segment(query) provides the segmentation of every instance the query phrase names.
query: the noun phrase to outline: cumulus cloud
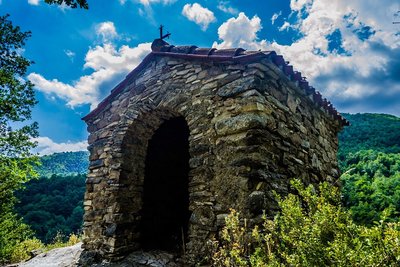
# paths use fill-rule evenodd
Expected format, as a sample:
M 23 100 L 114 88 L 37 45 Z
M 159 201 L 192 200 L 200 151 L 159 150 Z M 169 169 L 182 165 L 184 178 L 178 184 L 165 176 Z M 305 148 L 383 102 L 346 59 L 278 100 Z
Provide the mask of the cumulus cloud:
M 219 39 L 223 41 L 220 43 L 214 42 L 213 47 L 219 48 L 223 48 L 242 47 L 248 49 L 258 50 L 261 47 L 266 47 L 266 40 L 258 41 L 257 32 L 262 29 L 261 23 L 261 19 L 255 15 L 251 20 L 244 14 L 246 13 L 240 12 L 237 18 L 230 18 L 219 27 L 218 31 Z
M 220 1 L 218 4 L 217 8 L 222 11 L 229 14 L 235 15 L 239 13 L 239 11 L 235 8 L 234 8 L 230 5 L 229 1 Z
M 313 3 L 314 0 L 291 0 L 290 3 L 290 7 L 293 12 L 308 12 L 310 8 Z
M 213 12 L 208 9 L 203 7 L 199 4 L 197 3 L 193 3 L 195 4 L 187 4 L 183 7 L 182 14 L 191 21 L 192 21 L 199 25 L 204 32 L 207 29 L 209 24 L 215 21 L 216 21 L 216 19 Z
M 107 21 L 105 22 L 99 23 L 96 27 L 96 34 L 101 38 L 103 42 L 109 42 L 114 39 L 118 37 L 118 35 L 115 27 L 113 22 L 109 21 Z
M 48 137 L 38 137 L 33 139 L 34 142 L 35 140 L 38 144 L 36 148 L 35 147 L 36 152 L 40 155 L 47 155 L 55 153 L 64 152 L 72 152 L 88 150 L 87 149 L 88 144 L 86 140 L 85 141 L 75 142 L 65 142 L 57 143 Z
M 338 0 L 292 0 L 290 4 L 295 22 L 286 26 L 298 31 L 300 37 L 289 45 L 283 45 L 276 42 L 258 38 L 258 33 L 261 28 L 261 20 L 256 17 L 250 20 L 246 15 L 241 12 L 237 18 L 231 18 L 221 25 L 217 33 L 222 42 L 213 44 L 217 47 L 242 47 L 255 50 L 274 50 L 280 53 L 316 87 L 342 111 L 351 112 L 385 112 L 400 115 L 400 61 L 398 56 L 400 52 L 400 31 L 391 22 L 398 8 L 391 0 L 373 1 L 356 0 L 349 2 L 345 2 Z M 242 37 L 239 33 L 246 33 Z
M 85 68 L 94 70 L 91 74 L 83 76 L 76 80 L 69 83 L 65 83 L 56 79 L 47 79 L 40 74 L 36 73 L 32 73 L 28 75 L 28 79 L 35 84 L 36 89 L 50 96 L 55 96 L 66 101 L 68 106 L 72 108 L 79 105 L 90 104 L 93 110 L 105 94 L 106 96 L 111 88 L 106 88 L 106 92 L 102 92 L 101 88 L 105 86 L 109 87 L 119 81 L 115 79 L 119 79 L 137 66 L 141 61 L 151 50 L 151 43 L 144 43 L 140 44 L 136 47 L 131 47 L 124 45 L 118 48 L 113 43 L 106 43 L 89 49 L 86 55 L 84 67 Z M 103 33 L 104 31 L 100 31 L 99 34 Z
M 39 5 L 40 0 L 28 0 L 28 3 L 31 5 Z
M 94 83 L 96 82 L 96 78 L 91 75 L 81 77 L 79 80 L 72 85 L 68 84 L 62 82 L 57 79 L 48 80 L 41 75 L 36 73 L 32 73 L 28 75 L 28 79 L 35 84 L 37 89 L 42 92 L 48 95 L 52 96 L 56 96 L 61 99 L 65 100 L 70 107 L 72 107 L 83 104 L 89 104 L 96 105 L 98 102 L 98 94 L 94 87 Z

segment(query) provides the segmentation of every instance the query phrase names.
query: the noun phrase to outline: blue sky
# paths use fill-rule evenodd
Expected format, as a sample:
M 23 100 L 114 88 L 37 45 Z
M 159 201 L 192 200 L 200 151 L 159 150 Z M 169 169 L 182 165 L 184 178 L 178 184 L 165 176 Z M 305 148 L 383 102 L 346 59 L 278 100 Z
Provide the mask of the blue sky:
M 35 62 L 29 69 L 27 77 L 34 83 L 39 104 L 33 109 L 33 120 L 39 122 L 40 132 L 38 152 L 45 154 L 54 152 L 83 150 L 86 146 L 87 133 L 85 123 L 80 119 L 97 105 L 124 76 L 141 62 L 150 50 L 150 44 L 158 35 L 158 25 L 163 24 L 172 35 L 168 42 L 175 45 L 193 44 L 202 47 L 215 47 L 219 48 L 238 47 L 254 50 L 275 50 L 306 76 L 311 84 L 333 103 L 340 112 L 376 112 L 400 115 L 400 24 L 393 24 L 392 21 L 400 21 L 400 2 L 396 0 L 355 0 L 351 1 L 335 0 L 261 0 L 257 1 L 237 0 L 89 0 L 89 10 L 72 9 L 62 6 L 49 6 L 41 0 L 0 0 L 0 14 L 9 13 L 11 21 L 23 29 L 32 31 L 32 36 L 21 53 Z

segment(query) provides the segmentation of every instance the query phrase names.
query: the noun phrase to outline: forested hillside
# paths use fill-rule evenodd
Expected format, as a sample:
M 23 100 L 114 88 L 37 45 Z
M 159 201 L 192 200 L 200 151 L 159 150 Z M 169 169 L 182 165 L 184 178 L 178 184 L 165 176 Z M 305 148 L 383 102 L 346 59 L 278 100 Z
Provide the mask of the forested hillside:
M 339 163 L 343 173 L 341 177 L 343 202 L 344 206 L 349 209 L 355 222 L 367 225 L 372 225 L 376 222 L 385 218 L 390 221 L 398 221 L 400 212 L 400 118 L 391 115 L 383 114 L 370 114 L 342 114 L 350 121 L 351 126 L 345 128 L 339 135 L 339 154 L 338 152 Z
M 49 177 L 55 174 L 63 176 L 67 176 L 79 174 L 87 172 L 88 166 L 88 159 L 89 153 L 85 151 L 81 151 L 77 152 L 68 152 L 56 153 L 49 155 L 44 156 L 40 158 L 41 165 L 37 169 L 39 176 L 44 177 Z
M 342 132 L 339 135 L 339 149 L 338 156 L 340 161 L 343 162 L 347 158 L 349 153 L 354 153 L 363 150 L 372 150 L 387 153 L 400 153 L 400 118 L 392 115 L 384 114 L 373 114 L 369 113 L 357 114 L 348 114 L 344 113 L 343 116 L 350 122 L 350 126 L 344 128 Z
M 45 243 L 51 243 L 58 233 L 66 237 L 71 233 L 77 233 L 81 230 L 83 211 L 83 197 L 85 189 L 85 174 L 71 176 L 63 176 L 53 175 L 49 178 L 43 177 L 37 180 L 31 180 L 27 185 L 25 190 L 17 192 L 16 196 L 20 201 L 16 206 L 16 211 L 20 214 L 35 233 L 35 236 Z

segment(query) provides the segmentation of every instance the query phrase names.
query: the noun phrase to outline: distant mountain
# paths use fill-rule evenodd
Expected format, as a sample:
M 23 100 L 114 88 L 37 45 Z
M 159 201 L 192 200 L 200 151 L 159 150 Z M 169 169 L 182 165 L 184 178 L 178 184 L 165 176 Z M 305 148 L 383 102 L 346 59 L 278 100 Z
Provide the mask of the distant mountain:
M 55 174 L 62 176 L 69 176 L 78 174 L 87 173 L 89 161 L 89 153 L 86 151 L 81 151 L 77 152 L 68 152 L 56 153 L 40 157 L 41 167 L 40 165 L 37 169 L 39 176 L 45 177 L 49 177 Z
M 373 114 L 369 113 L 357 114 L 348 114 L 344 113 L 343 116 L 349 121 L 351 125 L 343 129 L 343 130 L 339 135 L 339 151 L 338 153 L 339 161 L 344 161 L 349 155 L 349 153 L 355 153 L 362 150 L 372 150 L 387 153 L 400 153 L 400 118 L 392 115 L 384 114 Z

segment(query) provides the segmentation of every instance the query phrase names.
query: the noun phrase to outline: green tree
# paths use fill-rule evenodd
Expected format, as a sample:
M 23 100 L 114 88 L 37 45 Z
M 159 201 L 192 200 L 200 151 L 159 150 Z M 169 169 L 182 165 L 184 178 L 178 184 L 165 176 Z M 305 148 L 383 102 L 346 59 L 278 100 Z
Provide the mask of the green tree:
M 29 32 L 22 32 L 18 26 L 13 26 L 12 22 L 8 19 L 8 15 L 0 16 L 0 223 L 0 263 L 8 260 L 10 250 L 19 242 L 30 235 L 30 231 L 13 212 L 13 207 L 16 201 L 14 194 L 15 191 L 23 187 L 24 183 L 36 175 L 32 165 L 36 162 L 36 157 L 33 156 L 30 151 L 36 144 L 30 140 L 38 135 L 36 122 L 19 128 L 15 128 L 16 123 L 20 124 L 31 118 L 31 108 L 37 103 L 34 97 L 33 84 L 24 79 L 27 69 L 32 62 L 22 56 L 21 52 L 25 44 L 26 39 L 32 34 Z
M 88 4 L 86 0 L 45 0 L 46 3 L 51 4 L 56 4 L 60 5 L 64 4 L 72 8 L 77 8 L 78 6 L 81 8 L 88 9 Z
M 344 204 L 350 211 L 355 222 L 368 225 L 372 225 L 375 222 L 379 221 L 384 213 L 388 213 L 388 219 L 392 221 L 399 221 L 400 207 L 400 154 L 390 153 L 386 153 L 370 150 L 365 150 L 352 154 L 351 152 L 344 163 L 347 167 L 347 171 L 342 174 L 341 179 L 343 186 L 342 191 Z

